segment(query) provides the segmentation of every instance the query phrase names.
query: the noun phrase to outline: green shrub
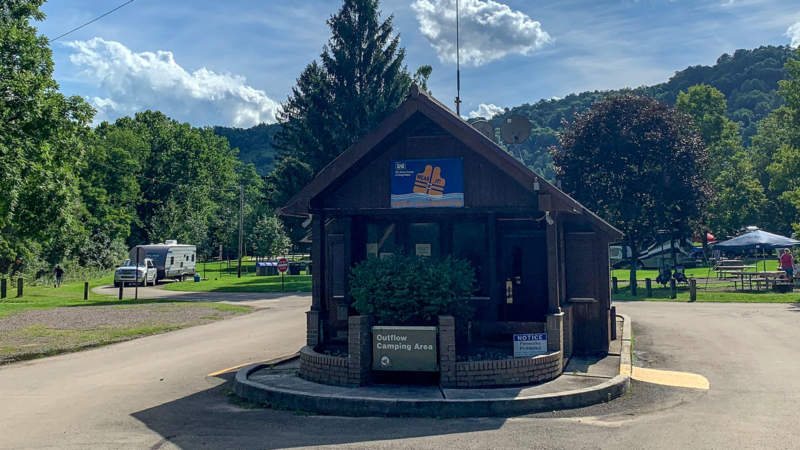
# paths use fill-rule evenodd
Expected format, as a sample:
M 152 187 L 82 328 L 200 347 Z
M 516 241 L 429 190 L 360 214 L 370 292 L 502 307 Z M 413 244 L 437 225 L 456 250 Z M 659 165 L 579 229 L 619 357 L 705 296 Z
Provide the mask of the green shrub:
M 350 274 L 350 293 L 354 299 L 354 307 L 360 314 L 374 316 L 378 324 L 399 325 L 422 325 L 435 324 L 439 315 L 453 315 L 459 322 L 464 323 L 472 317 L 474 310 L 464 299 L 474 292 L 475 275 L 473 269 L 468 261 L 448 257 L 441 260 L 400 255 L 396 255 L 388 258 L 371 257 L 353 267 Z

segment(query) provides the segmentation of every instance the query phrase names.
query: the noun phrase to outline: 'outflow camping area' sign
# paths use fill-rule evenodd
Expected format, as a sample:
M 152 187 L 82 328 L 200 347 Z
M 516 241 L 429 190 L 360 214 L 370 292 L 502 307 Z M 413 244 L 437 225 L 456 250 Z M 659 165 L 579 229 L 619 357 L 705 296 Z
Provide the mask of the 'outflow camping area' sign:
M 390 371 L 438 371 L 437 354 L 437 328 L 433 326 L 372 326 L 373 357 L 372 366 L 373 370 Z

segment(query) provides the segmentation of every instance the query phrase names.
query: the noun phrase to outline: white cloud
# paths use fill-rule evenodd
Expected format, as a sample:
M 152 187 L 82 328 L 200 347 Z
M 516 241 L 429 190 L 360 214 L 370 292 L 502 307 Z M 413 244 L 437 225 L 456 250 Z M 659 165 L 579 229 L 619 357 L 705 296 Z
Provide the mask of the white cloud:
M 461 62 L 467 65 L 480 66 L 511 54 L 527 55 L 553 41 L 550 35 L 542 29 L 541 24 L 522 12 L 512 10 L 508 5 L 491 0 L 461 0 L 459 6 L 460 52 Z M 416 0 L 411 4 L 419 23 L 420 32 L 425 36 L 436 51 L 440 62 L 456 63 L 456 29 L 455 0 Z
M 785 35 L 791 39 L 791 44 L 790 44 L 792 48 L 796 48 L 800 47 L 800 20 L 789 27 L 786 32 Z
M 265 92 L 247 85 L 244 77 L 226 73 L 216 73 L 204 67 L 190 73 L 176 62 L 172 53 L 165 51 L 135 53 L 119 42 L 109 41 L 96 37 L 87 41 L 76 41 L 66 44 L 75 51 L 70 56 L 70 61 L 83 69 L 83 75 L 92 80 L 99 82 L 101 89 L 107 91 L 109 98 L 93 97 L 90 102 L 98 109 L 98 119 L 105 119 L 133 113 L 145 109 L 157 109 L 176 119 L 188 121 L 200 125 L 228 125 L 247 127 L 263 122 L 274 123 L 279 104 L 268 97 Z
M 485 104 L 481 103 L 476 110 L 471 111 L 468 115 L 469 118 L 476 118 L 480 117 L 488 119 L 492 118 L 494 115 L 502 113 L 505 111 L 505 108 L 492 104 Z

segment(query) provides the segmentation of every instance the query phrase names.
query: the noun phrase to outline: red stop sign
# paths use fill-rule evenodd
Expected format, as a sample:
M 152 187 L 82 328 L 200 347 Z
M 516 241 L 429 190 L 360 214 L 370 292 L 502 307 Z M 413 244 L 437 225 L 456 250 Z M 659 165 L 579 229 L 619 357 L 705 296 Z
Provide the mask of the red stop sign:
M 288 262 L 286 258 L 280 258 L 277 263 L 277 268 L 279 272 L 283 273 L 287 271 L 289 266 Z

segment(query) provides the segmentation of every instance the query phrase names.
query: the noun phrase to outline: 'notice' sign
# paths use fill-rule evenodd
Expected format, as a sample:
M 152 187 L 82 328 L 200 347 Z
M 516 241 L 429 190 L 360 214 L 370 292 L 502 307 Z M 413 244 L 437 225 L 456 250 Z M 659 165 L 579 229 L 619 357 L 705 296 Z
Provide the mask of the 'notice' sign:
M 437 328 L 422 326 L 373 326 L 372 331 L 373 353 L 372 370 L 393 371 L 438 371 L 437 356 Z
M 525 357 L 531 357 L 547 353 L 547 333 L 531 333 L 529 334 L 513 334 L 514 346 L 514 358 Z

